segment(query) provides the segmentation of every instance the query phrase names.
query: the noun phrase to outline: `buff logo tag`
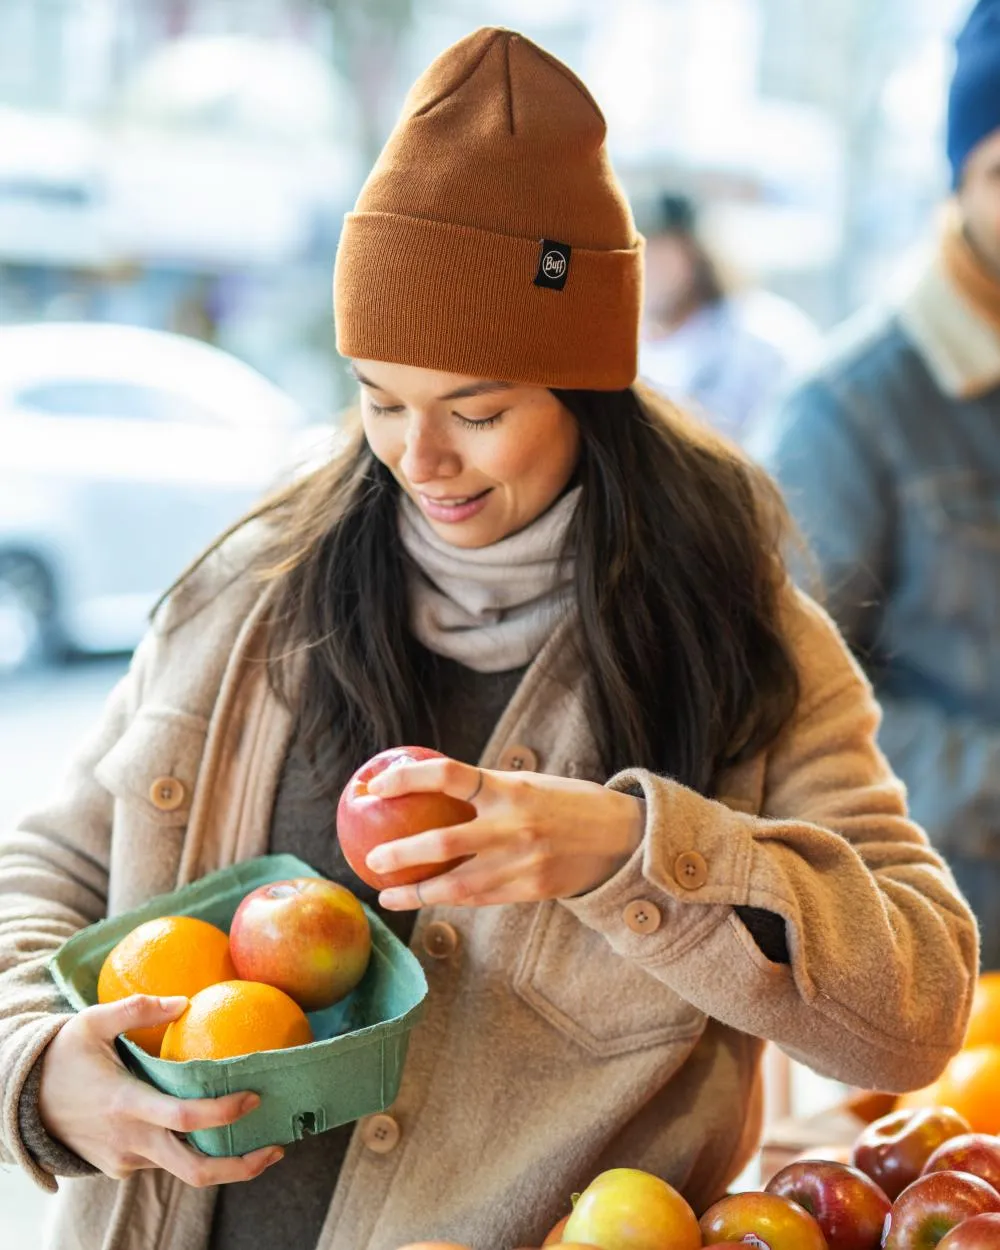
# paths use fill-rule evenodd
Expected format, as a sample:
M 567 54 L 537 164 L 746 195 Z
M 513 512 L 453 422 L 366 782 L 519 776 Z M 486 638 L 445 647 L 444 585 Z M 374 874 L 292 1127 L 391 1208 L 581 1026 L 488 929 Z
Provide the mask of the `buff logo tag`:
M 536 286 L 562 291 L 566 283 L 571 258 L 571 246 L 563 243 L 542 239 L 538 267 L 534 282 Z

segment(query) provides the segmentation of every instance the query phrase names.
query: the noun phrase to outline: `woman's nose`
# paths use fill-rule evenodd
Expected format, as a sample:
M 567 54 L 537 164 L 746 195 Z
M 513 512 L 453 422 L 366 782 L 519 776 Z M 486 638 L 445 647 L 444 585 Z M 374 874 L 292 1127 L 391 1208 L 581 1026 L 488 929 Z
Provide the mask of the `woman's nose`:
M 454 451 L 433 424 L 419 417 L 412 417 L 407 426 L 405 447 L 400 466 L 408 479 L 415 483 L 427 482 L 442 476 L 453 476 L 460 466 L 458 459 Z

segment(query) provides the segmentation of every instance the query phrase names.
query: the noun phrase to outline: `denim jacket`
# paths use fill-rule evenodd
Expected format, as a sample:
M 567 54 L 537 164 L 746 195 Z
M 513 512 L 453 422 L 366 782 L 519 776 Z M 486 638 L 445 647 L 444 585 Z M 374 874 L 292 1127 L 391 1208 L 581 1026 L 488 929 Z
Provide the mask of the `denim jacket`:
M 908 788 L 911 812 L 943 853 L 1000 860 L 1000 335 L 971 310 L 936 263 L 897 309 L 853 324 L 823 366 L 789 393 L 781 407 L 753 434 L 750 449 L 779 481 L 793 515 L 813 551 L 828 608 L 867 668 L 884 712 L 879 744 Z

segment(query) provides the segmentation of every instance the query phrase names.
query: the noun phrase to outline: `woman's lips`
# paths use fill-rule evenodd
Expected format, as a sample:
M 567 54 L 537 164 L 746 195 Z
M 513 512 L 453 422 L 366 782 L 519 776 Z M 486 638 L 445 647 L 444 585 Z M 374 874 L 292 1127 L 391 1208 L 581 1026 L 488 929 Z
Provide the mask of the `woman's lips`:
M 492 487 L 476 495 L 468 497 L 458 497 L 463 502 L 449 502 L 433 499 L 422 493 L 418 493 L 419 502 L 426 515 L 434 520 L 449 523 L 457 523 L 468 519 L 478 514 L 485 506 Z

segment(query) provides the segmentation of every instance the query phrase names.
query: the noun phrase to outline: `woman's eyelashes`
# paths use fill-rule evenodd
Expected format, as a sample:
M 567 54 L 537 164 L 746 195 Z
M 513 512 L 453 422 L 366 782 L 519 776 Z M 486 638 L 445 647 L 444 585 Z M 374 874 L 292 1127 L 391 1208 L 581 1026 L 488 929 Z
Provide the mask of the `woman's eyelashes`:
M 500 421 L 507 410 L 501 410 L 501 411 L 486 418 L 478 419 L 473 419 L 467 418 L 454 411 L 451 415 L 457 418 L 462 425 L 467 428 L 478 429 L 484 429 L 494 426 Z
M 507 410 L 503 410 L 488 417 L 476 419 L 468 418 L 457 412 L 452 412 L 451 415 L 458 420 L 461 425 L 466 428 L 482 430 L 496 425 L 504 415 Z M 370 410 L 375 416 L 386 415 L 397 415 L 405 411 L 405 405 L 381 405 L 368 396 L 367 401 Z

